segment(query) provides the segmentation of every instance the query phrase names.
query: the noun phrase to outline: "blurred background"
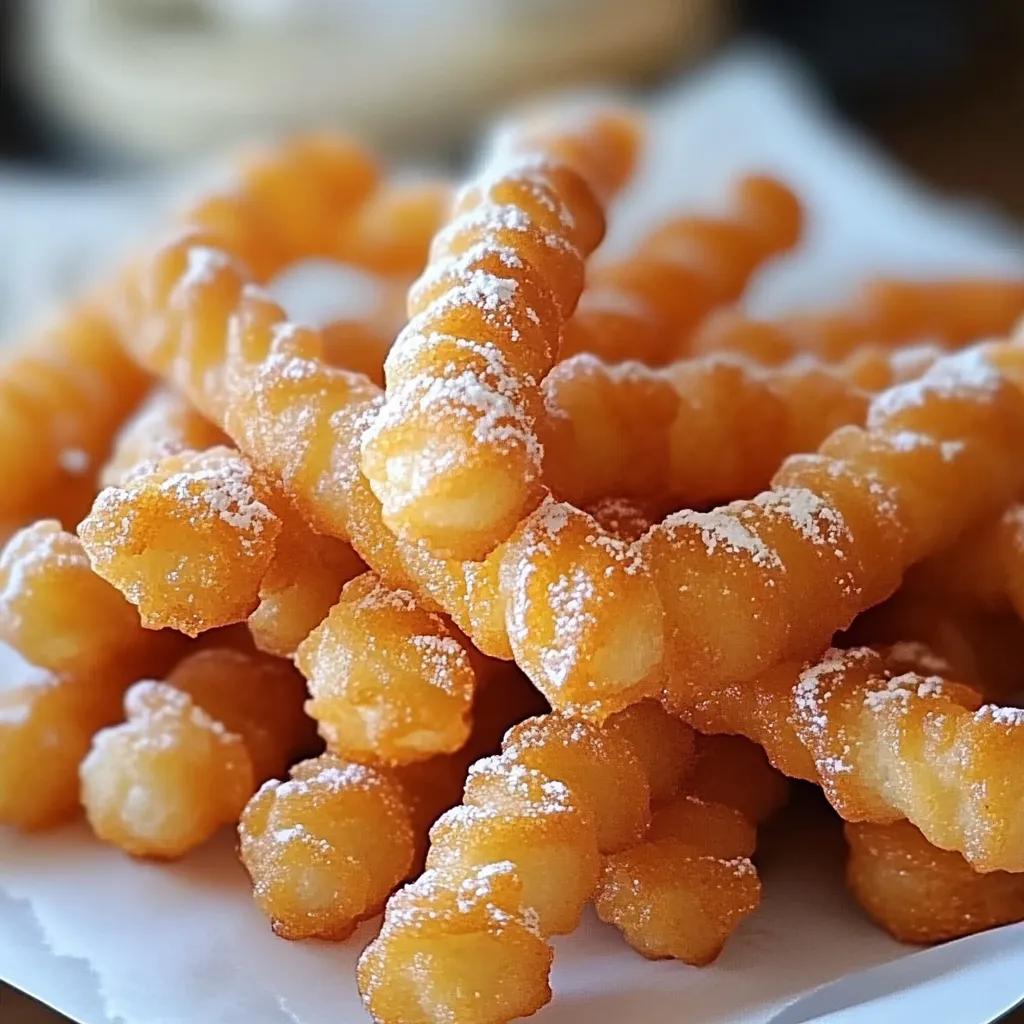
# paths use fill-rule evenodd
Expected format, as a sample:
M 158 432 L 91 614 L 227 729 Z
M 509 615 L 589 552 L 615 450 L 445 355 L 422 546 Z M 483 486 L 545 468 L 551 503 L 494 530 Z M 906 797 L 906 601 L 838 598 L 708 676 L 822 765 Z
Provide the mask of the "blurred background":
M 1024 3 L 1019 0 L 0 0 L 0 338 L 7 338 L 79 284 L 91 266 L 102 266 L 118 255 L 132 225 L 145 234 L 157 181 L 176 180 L 202 156 L 242 138 L 314 125 L 353 128 L 398 161 L 443 164 L 463 155 L 481 124 L 518 99 L 557 87 L 601 83 L 652 93 L 745 39 L 768 40 L 800 63 L 839 112 L 921 179 L 964 199 L 988 204 L 999 214 L 1024 219 Z
M 119 254 L 126 237 L 149 231 L 158 182 L 190 180 L 198 161 L 239 138 L 325 124 L 353 129 L 398 161 L 442 165 L 463 156 L 482 123 L 519 99 L 558 87 L 601 83 L 651 94 L 744 40 L 763 39 L 789 53 L 841 114 L 919 178 L 1004 216 L 1024 218 L 1024 3 L 1019 0 L 0 0 L 0 339 L 25 330 L 29 321 Z
M 839 112 L 923 181 L 1003 215 L 1024 219 L 1024 3 L 1019 0 L 0 0 L 0 339 L 10 337 L 120 253 L 126 237 L 149 231 L 157 183 L 182 179 L 201 158 L 239 138 L 325 124 L 354 129 L 398 161 L 438 165 L 462 156 L 478 130 L 499 109 L 551 88 L 601 83 L 652 94 L 745 39 L 768 40 L 797 61 Z
M 458 147 L 493 110 L 526 93 L 574 82 L 624 82 L 646 89 L 707 58 L 738 36 L 755 34 L 777 40 L 805 62 L 842 111 L 920 175 L 947 188 L 986 196 L 1024 217 L 1024 62 L 1024 5 L 1018 0 L 4 0 L 0 5 L 0 155 L 6 161 L 76 173 L 167 163 L 245 133 L 329 122 L 355 128 L 395 153 L 444 154 Z

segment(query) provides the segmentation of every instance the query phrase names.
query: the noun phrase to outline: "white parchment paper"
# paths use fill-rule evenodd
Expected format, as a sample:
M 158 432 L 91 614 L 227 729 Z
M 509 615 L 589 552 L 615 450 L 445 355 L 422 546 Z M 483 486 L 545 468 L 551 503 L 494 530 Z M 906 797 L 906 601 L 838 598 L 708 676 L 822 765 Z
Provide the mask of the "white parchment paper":
M 288 943 L 274 938 L 252 903 L 229 833 L 173 866 L 138 863 L 95 842 L 81 823 L 40 837 L 0 831 L 0 975 L 86 1024 L 355 1024 L 366 1020 L 356 992 L 352 967 L 371 925 L 346 944 Z M 1024 267 L 1021 236 L 978 208 L 941 201 L 914 186 L 857 138 L 834 124 L 798 71 L 773 52 L 743 47 L 657 101 L 652 156 L 633 193 L 624 201 L 609 249 L 667 210 L 720 201 L 726 184 L 737 173 L 754 168 L 780 172 L 797 186 L 809 209 L 810 235 L 800 255 L 766 272 L 749 299 L 753 309 L 766 313 L 786 306 L 827 304 L 869 272 L 1021 271 Z M 644 961 L 625 946 L 616 932 L 589 916 L 577 934 L 557 941 L 553 1003 L 536 1018 L 539 1024 L 676 1024 L 680 1022 L 764 1022 L 794 998 L 819 984 L 911 953 L 865 921 L 842 888 L 842 844 L 834 821 L 797 810 L 799 829 L 781 822 L 760 853 L 766 894 L 764 904 L 738 931 L 721 958 L 706 970 Z M 1023 975 L 1020 930 L 1006 929 L 1003 956 L 947 953 L 937 968 L 943 988 L 929 987 L 931 1024 L 980 1024 L 978 989 Z M 865 984 L 865 1006 L 843 1012 L 842 1021 L 919 1020 L 913 959 L 907 965 L 905 991 L 898 997 Z

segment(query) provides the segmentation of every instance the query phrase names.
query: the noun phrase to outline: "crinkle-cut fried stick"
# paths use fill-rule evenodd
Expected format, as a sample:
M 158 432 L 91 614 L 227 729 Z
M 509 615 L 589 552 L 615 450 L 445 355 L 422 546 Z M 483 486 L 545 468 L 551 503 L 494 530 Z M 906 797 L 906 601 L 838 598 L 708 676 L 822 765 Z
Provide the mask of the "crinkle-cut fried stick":
M 80 541 L 53 521 L 42 520 L 16 533 L 0 553 L 0 640 L 10 645 L 32 664 L 61 675 L 87 676 L 101 674 L 111 667 L 173 644 L 175 638 L 143 629 L 137 611 L 114 589 L 93 572 Z
M 663 365 L 688 350 L 693 329 L 716 307 L 737 300 L 755 272 L 768 260 L 794 247 L 800 238 L 803 217 L 798 198 L 781 182 L 768 176 L 749 175 L 739 179 L 732 189 L 732 209 L 726 217 L 674 216 L 648 234 L 625 260 L 597 264 L 588 270 L 587 283 L 574 316 L 565 323 L 560 357 L 587 352 L 614 363 L 632 358 L 649 365 Z
M 884 392 L 871 403 L 865 428 L 844 427 L 827 438 L 816 454 L 789 458 L 773 479 L 774 489 L 706 514 L 686 511 L 671 515 L 630 548 L 600 534 L 592 520 L 565 504 L 547 506 L 525 523 L 504 554 L 500 571 L 511 644 L 517 660 L 555 706 L 577 705 L 598 716 L 643 696 L 665 680 L 679 705 L 725 682 L 748 678 L 783 659 L 816 655 L 835 630 L 892 592 L 906 566 L 941 547 L 1019 487 L 1022 396 L 992 361 L 1004 357 L 1019 360 L 1021 349 L 1009 345 L 975 349 L 940 361 L 920 380 Z
M 323 618 L 344 583 L 363 567 L 348 545 L 338 540 L 314 535 L 281 497 L 242 456 L 224 446 L 225 436 L 177 394 L 157 391 L 123 427 L 102 477 L 107 486 L 78 530 L 95 569 L 138 606 L 144 623 L 149 627 L 170 626 L 190 635 L 247 619 L 257 645 L 271 653 L 290 655 L 299 641 Z
M 4 485 L 0 501 L 0 522 L 17 526 L 38 518 L 59 515 L 66 526 L 71 526 L 92 499 L 77 482 L 89 488 L 118 426 L 147 389 L 147 376 L 128 359 L 118 342 L 117 333 L 98 301 L 85 301 L 72 308 L 58 324 L 7 351 L 0 362 L 0 449 L 3 453 Z M 68 491 L 73 492 L 77 505 L 66 502 Z
M 0 555 L 0 638 L 37 670 L 0 692 L 0 820 L 28 829 L 52 826 L 69 817 L 79 805 L 77 768 L 95 730 L 117 719 L 123 689 L 142 672 L 161 671 L 179 648 L 179 638 L 143 630 L 134 608 L 114 589 L 93 573 L 78 538 L 60 529 L 58 522 L 42 520 L 14 535 Z
M 849 850 L 846 872 L 848 886 L 865 912 L 898 941 L 914 943 L 937 943 L 1024 919 L 1024 873 L 978 872 L 959 854 L 934 847 L 908 820 L 890 824 L 846 823 L 845 834 Z
M 826 313 L 783 316 L 776 320 L 755 320 L 736 309 L 716 311 L 698 328 L 692 350 L 701 353 L 725 351 L 741 352 L 768 364 L 777 364 L 805 352 L 812 352 L 827 360 L 858 359 L 858 351 L 904 346 L 914 342 L 928 342 L 948 349 L 992 337 L 1005 336 L 1024 312 L 1024 280 L 989 278 L 938 279 L 926 282 L 892 278 L 869 281 L 845 308 Z
M 1020 445 L 1022 394 L 1010 378 L 1018 374 L 1023 350 L 1013 345 L 976 348 L 939 361 L 919 380 L 883 392 L 872 401 L 864 428 L 844 427 L 830 435 L 813 455 L 790 457 L 773 477 L 773 488 L 750 501 L 737 502 L 708 514 L 677 512 L 648 532 L 633 556 L 647 566 L 665 614 L 659 663 L 673 700 L 684 708 L 692 696 L 714 691 L 719 683 L 747 679 L 780 660 L 811 657 L 859 612 L 892 593 L 906 567 L 939 550 L 1018 488 L 1022 466 L 1012 451 Z M 555 705 L 571 700 L 574 688 L 583 702 L 597 687 L 572 686 L 571 672 L 555 693 L 544 677 L 544 661 L 529 646 L 555 638 L 527 607 L 520 630 L 510 631 L 518 660 Z M 526 582 L 535 603 L 553 572 L 524 559 L 535 570 Z M 564 529 L 552 539 L 537 537 L 549 550 L 552 569 L 559 563 Z M 604 617 L 595 613 L 585 630 Z M 640 677 L 638 658 L 630 675 Z
M 365 565 L 349 544 L 311 530 L 289 502 L 278 499 L 275 508 L 282 525 L 270 563 L 260 582 L 257 606 L 247 619 L 248 628 L 258 649 L 282 657 L 292 657 L 300 644 L 325 617 L 338 598 L 343 586 L 364 571 Z
M 95 572 L 120 590 L 139 610 L 143 623 L 150 628 L 170 627 L 193 637 L 209 629 L 242 621 L 257 607 L 259 586 L 271 563 L 281 522 L 263 498 L 271 491 L 245 458 L 229 448 L 220 446 L 199 451 L 190 449 L 143 464 L 125 478 L 122 486 L 108 487 L 98 495 L 91 511 L 79 526 L 79 533 Z
M 788 452 L 813 449 L 834 426 L 864 421 L 870 397 L 847 378 L 847 367 L 824 368 L 808 358 L 786 367 L 765 370 L 743 359 L 711 358 L 683 361 L 662 371 L 631 363 L 611 368 L 590 356 L 579 356 L 558 365 L 543 383 L 550 420 L 546 464 L 547 478 L 558 495 L 591 511 L 594 494 L 634 494 L 627 502 L 640 502 L 645 516 L 655 522 L 666 508 L 706 505 L 714 497 L 756 494 Z M 484 650 L 499 656 L 508 656 L 500 581 L 501 549 L 482 563 L 444 566 L 414 548 L 403 547 L 407 567 Z M 905 374 L 920 375 L 935 355 L 922 349 L 913 353 L 886 353 L 889 385 L 902 382 Z
M 646 767 L 651 786 L 652 817 L 642 843 L 605 856 L 594 902 L 599 916 L 619 928 L 631 946 L 649 958 L 671 957 L 699 966 L 715 959 L 736 927 L 760 902 L 760 884 L 750 859 L 756 843 L 756 828 L 785 802 L 788 785 L 757 745 L 737 736 L 696 736 L 672 716 L 658 717 L 651 702 L 643 702 L 613 716 L 604 724 L 632 742 L 634 750 L 655 757 Z M 664 751 L 675 752 L 677 760 L 664 765 Z
M 638 142 L 634 121 L 618 111 L 599 110 L 587 119 L 538 129 L 530 120 L 511 127 L 479 173 L 456 198 L 453 218 L 434 239 L 427 268 L 409 292 L 410 323 L 397 338 L 386 363 L 386 400 L 363 439 L 362 468 L 381 503 L 386 524 L 402 538 L 419 541 L 445 557 L 480 558 L 508 537 L 522 517 L 542 500 L 539 384 L 557 360 L 562 326 L 574 310 L 582 287 L 584 261 L 604 235 L 604 203 L 629 174 Z
M 335 374 L 324 394 L 301 361 L 307 353 L 319 359 L 322 354 L 319 338 L 314 344 L 315 332 L 290 330 L 280 310 L 258 293 L 243 267 L 249 248 L 257 243 L 240 229 L 246 221 L 239 214 L 222 220 L 211 215 L 209 203 L 195 209 L 194 231 L 163 249 L 154 262 L 143 261 L 127 279 L 123 305 L 132 352 L 146 365 L 171 377 L 207 415 L 237 438 L 246 435 L 246 454 L 266 456 L 289 490 L 306 492 L 305 483 L 328 467 L 307 466 L 302 480 L 294 479 L 304 460 L 302 451 L 297 462 L 278 447 L 279 440 L 296 432 L 266 404 L 271 384 L 265 373 L 253 382 L 252 371 L 268 370 L 272 374 L 290 367 L 283 384 L 298 385 L 305 398 L 316 399 L 326 416 L 377 395 L 362 379 Z M 311 508 L 303 509 L 312 523 L 325 531 L 343 535 L 346 531 L 339 518 L 338 498 L 333 492 L 327 500 L 332 507 L 326 517 Z M 555 137 L 552 149 L 587 148 L 585 140 L 566 135 Z M 249 201 L 246 179 L 236 189 L 233 209 L 242 209 Z M 614 163 L 615 144 L 591 155 L 597 162 Z M 233 360 L 230 373 L 226 364 L 229 318 L 232 349 L 243 358 Z M 258 365 L 275 346 L 288 351 L 262 368 Z M 531 189 L 532 172 L 527 165 L 519 191 Z M 380 535 L 374 544 L 385 555 L 393 543 Z M 358 193 L 362 164 L 354 159 L 352 173 Z M 242 397 L 230 400 L 231 382 L 237 385 L 242 377 Z M 253 397 L 263 402 L 262 416 L 253 421 Z M 186 329 L 192 319 L 205 325 L 199 332 Z M 606 165 L 605 172 L 621 178 L 622 171 Z M 535 234 L 528 230 L 519 241 L 528 244 Z M 357 416 L 350 426 L 366 427 Z M 614 129 L 615 121 L 605 126 L 614 137 Z M 544 189 L 537 201 L 544 208 Z M 574 181 L 573 171 L 561 176 Z M 211 207 L 219 210 L 223 196 Z
M 754 823 L 768 816 L 785 797 L 785 780 L 768 763 L 759 747 L 737 737 L 695 737 L 692 729 L 647 700 L 609 717 L 603 728 L 628 742 L 641 760 L 648 780 L 653 818 L 642 843 L 605 856 L 596 895 L 599 914 L 622 930 L 632 946 L 649 956 L 673 956 L 691 963 L 707 963 L 716 956 L 730 933 L 757 902 L 758 882 L 747 857 L 753 848 L 753 829 L 733 806 L 739 806 Z M 592 513 L 616 537 L 633 539 L 650 527 L 649 511 L 626 499 L 605 499 L 597 503 Z M 628 893 L 620 884 L 627 874 L 631 880 Z
M 331 254 L 335 260 L 356 266 L 370 273 L 408 279 L 422 272 L 426 264 L 431 242 L 449 211 L 453 192 L 448 183 L 429 179 L 411 179 L 407 181 L 393 181 L 380 188 L 363 203 L 342 223 Z
M 399 782 L 389 770 L 347 762 L 329 753 L 294 766 L 288 781 L 269 780 L 245 806 L 239 825 L 241 858 L 252 879 L 256 903 L 271 920 L 274 932 L 285 939 L 317 938 L 341 941 L 349 936 L 360 921 L 377 913 L 391 892 L 410 871 L 416 850 L 408 802 Z
M 567 505 L 546 504 L 521 523 L 512 539 L 478 564 L 446 561 L 395 537 L 381 520 L 381 507 L 357 469 L 359 439 L 381 399 L 369 381 L 322 364 L 318 332 L 289 326 L 280 307 L 246 287 L 245 273 L 225 258 L 199 260 L 210 273 L 187 273 L 197 258 L 193 239 L 164 249 L 144 273 L 135 297 L 154 315 L 160 331 L 132 332 L 140 359 L 173 380 L 220 424 L 255 463 L 283 484 L 313 528 L 349 540 L 390 586 L 430 594 L 487 655 L 515 658 L 555 707 L 578 706 L 599 717 L 658 691 L 668 677 L 679 698 L 754 675 L 780 661 L 813 657 L 861 611 L 893 593 L 906 567 L 948 546 L 972 523 L 994 514 L 1020 492 L 1024 470 L 1018 455 L 1024 440 L 1024 344 L 981 345 L 938 361 L 920 380 L 891 388 L 874 398 L 864 428 L 842 427 L 810 455 L 790 457 L 772 480 L 774 489 L 710 513 L 676 512 L 633 546 L 606 535 L 592 518 Z
M 873 322 L 882 326 L 887 340 L 894 342 L 938 336 L 948 345 L 957 346 L 991 337 L 1006 335 L 1024 312 L 1024 279 L 989 276 L 975 276 L 921 281 L 896 278 L 883 278 L 867 282 L 858 298 Z
M 295 757 L 309 750 L 315 739 L 312 723 L 303 713 L 304 686 L 301 676 L 283 659 L 225 648 L 212 648 L 187 655 L 162 682 L 140 681 L 131 686 L 124 699 L 125 721 L 96 733 L 89 753 L 81 763 L 82 800 L 89 822 L 99 838 L 137 856 L 175 859 L 206 840 L 222 825 L 235 823 L 260 781 L 281 774 Z
M 137 607 L 147 628 L 170 627 L 194 636 L 205 630 L 243 620 L 256 604 L 258 587 L 272 560 L 280 521 L 260 499 L 265 489 L 247 462 L 227 447 L 228 439 L 177 393 L 156 389 L 121 429 L 100 478 L 104 488 L 78 530 L 95 571 L 117 588 Z
M 760 904 L 761 884 L 751 859 L 756 845 L 756 828 L 735 808 L 682 794 L 656 812 L 643 842 L 605 858 L 594 896 L 598 917 L 620 929 L 629 945 L 649 959 L 677 959 L 694 966 L 704 966 L 718 957 L 732 932 Z
M 97 682 L 95 677 L 83 679 L 36 670 L 20 673 L 17 683 L 6 682 L 0 693 L 0 822 L 28 830 L 51 828 L 72 817 L 79 805 L 78 766 L 89 747 L 93 732 L 118 719 L 122 692 L 132 679 L 124 674 Z M 5 651 L 5 670 L 10 672 L 10 657 Z
M 468 641 L 441 615 L 428 610 L 408 592 L 387 588 L 374 573 L 364 573 L 347 584 L 325 618 L 297 647 L 296 664 L 309 683 L 308 713 L 316 720 L 330 750 L 353 760 L 372 763 L 405 764 L 462 748 L 469 738 L 471 707 L 477 684 L 475 659 Z
M 850 364 L 827 366 L 809 356 L 778 367 L 765 367 L 740 356 L 711 356 L 678 362 L 659 370 L 632 361 L 612 366 L 586 354 L 558 363 L 542 384 L 548 420 L 544 463 L 546 481 L 556 497 L 582 506 L 606 494 L 660 499 L 665 509 L 708 506 L 715 501 L 753 495 L 768 485 L 772 474 L 788 454 L 813 450 L 838 426 L 864 423 L 871 396 L 857 378 L 857 367 Z M 940 353 L 935 350 L 884 352 L 871 391 L 920 376 Z
M 536 691 L 511 667 L 478 693 L 473 709 L 474 727 L 470 741 L 456 753 L 393 768 L 357 765 L 330 753 L 296 766 L 288 783 L 269 782 L 249 801 L 240 821 L 241 857 L 252 879 L 256 901 L 278 935 L 287 938 L 346 939 L 360 920 L 378 913 L 389 893 L 404 879 L 421 872 L 426 854 L 428 830 L 441 813 L 458 802 L 471 760 L 498 749 L 504 730 L 536 708 Z
M 232 409 L 236 410 L 234 434 L 257 431 L 261 424 L 243 422 L 253 409 L 243 401 L 230 401 L 225 347 L 230 332 L 233 344 L 250 362 L 267 356 L 277 329 L 286 335 L 293 331 L 281 312 L 256 286 L 296 259 L 340 249 L 341 258 L 356 259 L 359 252 L 374 254 L 365 258 L 379 273 L 387 269 L 393 253 L 399 267 L 406 263 L 431 216 L 416 212 L 417 206 L 436 210 L 439 192 L 435 183 L 377 187 L 378 172 L 371 157 L 349 140 L 331 137 L 302 137 L 243 166 L 233 187 L 204 199 L 184 215 L 178 237 L 162 248 L 155 259 L 139 258 L 122 277 L 118 307 L 125 327 L 125 343 L 139 363 L 172 379 L 202 413 L 219 426 L 226 426 Z M 329 325 L 326 354 L 318 331 L 294 330 L 300 350 L 310 334 L 317 337 L 316 355 L 337 362 L 337 340 Z M 334 382 L 359 394 L 365 378 L 340 373 Z M 285 465 L 275 465 L 276 477 L 288 476 Z M 205 326 L 195 333 L 188 328 L 193 319 Z M 366 233 L 361 242 L 354 233 L 357 228 Z M 306 515 L 316 526 L 317 516 Z
M 104 492 L 80 530 L 95 567 L 137 603 L 147 625 L 169 625 L 191 634 L 246 619 L 259 646 L 291 655 L 297 648 L 297 664 L 310 680 L 310 709 L 334 752 L 353 759 L 400 764 L 458 750 L 468 739 L 476 675 L 466 640 L 408 593 L 390 590 L 367 572 L 340 590 L 355 558 L 334 559 L 335 549 L 352 550 L 334 538 L 314 536 L 243 458 L 221 446 L 198 451 L 186 447 L 189 440 L 204 440 L 202 419 L 181 400 L 160 394 L 124 432 L 109 475 L 124 484 Z M 144 460 L 128 472 L 115 472 L 132 457 Z
M 1024 758 L 1024 711 L 982 703 L 976 692 L 962 684 L 889 667 L 883 655 L 868 648 L 828 651 L 818 663 L 786 663 L 744 684 L 725 688 L 697 703 L 687 716 L 701 731 L 741 733 L 763 745 L 774 765 L 788 775 L 817 782 L 840 815 L 846 820 L 888 823 L 907 817 L 936 846 L 961 853 L 979 871 L 1024 871 L 1024 798 L 1018 781 Z
M 760 902 L 760 884 L 750 859 L 756 843 L 756 827 L 784 802 L 787 788 L 784 778 L 770 766 L 759 747 L 740 738 L 696 736 L 696 760 L 687 758 L 688 773 L 670 776 L 672 787 L 652 788 L 652 820 L 641 843 L 605 857 L 594 899 L 599 917 L 620 929 L 631 946 L 648 958 L 675 958 L 694 965 L 704 965 L 715 959 L 736 927 Z M 651 705 L 645 701 L 611 717 L 605 727 L 619 728 L 638 716 L 651 717 Z M 671 749 L 680 747 L 679 720 L 669 718 L 676 735 L 656 737 Z M 633 746 L 639 752 L 654 735 L 649 724 Z M 694 748 L 691 733 L 686 749 Z
M 291 263 L 304 259 L 320 257 L 350 263 L 378 274 L 412 275 L 423 268 L 429 243 L 443 215 L 448 188 L 434 181 L 381 182 L 381 170 L 375 158 L 355 141 L 336 133 L 312 133 L 297 136 L 271 148 L 248 153 L 239 161 L 235 181 L 189 207 L 179 221 L 215 240 L 219 249 L 244 262 L 258 281 L 265 282 Z
M 187 318 L 213 316 L 215 331 L 190 339 L 194 354 L 206 353 L 224 342 L 216 336 L 238 292 L 214 302 L 197 301 L 196 287 L 214 280 L 231 262 L 244 269 L 244 283 L 265 282 L 295 261 L 322 256 L 352 261 L 377 274 L 404 273 L 423 265 L 443 192 L 436 183 L 380 184 L 380 173 L 372 156 L 352 141 L 339 135 L 303 136 L 243 161 L 232 185 L 197 202 L 179 217 L 177 237 L 164 248 L 182 257 L 169 281 L 165 270 L 151 278 L 150 260 L 144 255 L 129 266 L 121 281 L 116 303 L 125 331 L 124 343 L 139 362 L 165 373 L 166 344 Z M 197 357 L 178 367 L 179 375 L 210 373 L 198 386 L 184 387 L 194 404 L 215 423 L 221 423 L 225 401 L 223 368 Z
M 505 1021 L 540 1008 L 548 1000 L 550 957 L 534 940 L 574 930 L 599 878 L 602 854 L 625 849 L 642 840 L 650 820 L 651 794 L 675 792 L 692 767 L 692 731 L 654 705 L 645 705 L 602 727 L 558 713 L 525 720 L 506 734 L 500 755 L 482 759 L 470 769 L 462 804 L 441 816 L 432 829 L 426 874 L 390 900 L 380 935 L 364 952 L 359 965 L 360 990 L 372 1016 L 384 1024 L 457 1019 L 468 1023 Z M 493 904 L 493 913 L 457 920 L 447 911 L 464 887 L 494 871 L 517 880 Z M 519 994 L 508 996 L 505 970 L 521 981 Z
M 241 164 L 235 187 L 205 199 L 187 211 L 183 219 L 189 227 L 203 233 L 219 249 L 246 264 L 257 280 L 266 281 L 295 261 L 312 258 L 329 258 L 375 275 L 401 295 L 401 320 L 379 308 L 374 316 L 338 320 L 324 327 L 326 357 L 331 363 L 364 372 L 382 386 L 384 359 L 398 329 L 404 324 L 404 293 L 410 279 L 423 270 L 432 237 L 445 218 L 452 194 L 448 183 L 421 179 L 381 183 L 373 157 L 341 136 L 301 136 L 271 151 L 252 155 Z

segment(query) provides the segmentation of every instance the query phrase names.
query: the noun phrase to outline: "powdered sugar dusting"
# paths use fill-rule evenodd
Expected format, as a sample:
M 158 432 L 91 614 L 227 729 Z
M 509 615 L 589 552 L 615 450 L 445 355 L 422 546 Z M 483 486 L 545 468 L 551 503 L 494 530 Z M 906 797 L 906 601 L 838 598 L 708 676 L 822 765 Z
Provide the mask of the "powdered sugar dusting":
M 474 273 L 480 271 L 482 264 L 488 263 L 492 265 L 495 260 L 503 267 L 509 270 L 521 270 L 524 266 L 523 261 L 515 250 L 490 238 L 486 238 L 468 247 L 465 251 L 447 258 L 432 261 L 409 289 L 409 303 L 416 306 L 423 304 L 427 296 L 443 291 L 459 282 L 465 282 Z
M 221 250 L 201 245 L 192 245 L 187 252 L 187 263 L 185 271 L 175 285 L 170 298 L 170 305 L 180 304 L 188 300 L 196 289 L 210 284 L 215 281 L 222 271 L 232 266 L 232 261 L 228 255 Z
M 821 702 L 831 696 L 831 692 L 822 692 L 823 682 L 831 676 L 839 676 L 847 670 L 851 656 L 856 653 L 833 648 L 828 650 L 817 663 L 805 666 L 799 676 L 793 691 L 794 706 L 807 726 L 816 732 L 823 733 L 828 725 L 828 719 Z
M 753 499 L 753 504 L 771 516 L 786 519 L 792 523 L 803 538 L 818 546 L 829 546 L 837 557 L 842 558 L 846 555 L 837 545 L 848 542 L 849 538 L 842 516 L 822 499 L 807 488 L 782 488 L 761 494 Z
M 548 499 L 544 502 L 534 515 L 533 520 L 537 527 L 549 538 L 555 538 L 565 529 L 570 520 L 571 506 Z
M 413 612 L 419 607 L 415 597 L 408 591 L 398 588 L 388 588 L 382 581 L 377 580 L 374 586 L 361 593 L 355 606 L 364 610 L 391 610 L 401 612 Z
M 260 500 L 253 484 L 253 469 L 245 460 L 228 457 L 196 470 L 175 473 L 159 484 L 161 492 L 173 494 L 183 507 L 199 504 L 214 512 L 221 520 L 239 531 L 257 536 L 261 534 L 265 525 L 276 518 L 264 502 Z
M 416 634 L 409 637 L 409 643 L 418 653 L 432 685 L 453 697 L 457 696 L 456 679 L 460 678 L 471 685 L 472 681 L 470 661 L 465 650 L 454 637 L 434 634 Z M 471 696 L 467 693 L 463 696 Z
M 676 529 L 689 527 L 698 529 L 709 557 L 719 549 L 730 554 L 748 554 L 752 563 L 760 567 L 776 569 L 782 567 L 782 561 L 777 552 L 770 548 L 734 516 L 722 511 L 715 511 L 704 513 L 685 510 L 666 517 L 663 525 L 670 532 Z
M 990 721 L 996 724 L 1014 727 L 1024 727 L 1024 708 L 1000 706 L 986 703 L 979 708 L 974 717 L 976 721 Z
M 590 604 L 595 596 L 594 584 L 582 566 L 576 566 L 568 573 L 562 575 L 548 586 L 546 593 L 547 604 L 553 616 L 552 640 L 541 651 L 540 659 L 547 681 L 554 687 L 564 686 L 579 659 L 582 641 L 586 630 L 594 626 L 595 620 Z
M 61 530 L 59 522 L 48 520 L 41 520 L 14 535 L 0 554 L 0 607 L 5 607 L 11 628 L 19 621 L 17 610 L 18 601 L 31 589 L 35 577 L 55 572 L 92 573 L 89 559 L 78 537 Z
M 885 426 L 888 421 L 905 410 L 922 406 L 932 397 L 945 399 L 954 398 L 969 398 L 982 399 L 991 398 L 1000 388 L 1003 378 L 988 356 L 986 345 L 977 345 L 936 361 L 919 379 L 896 386 L 878 395 L 871 404 L 867 419 L 868 429 L 877 429 Z
M 928 342 L 921 342 L 916 344 L 906 345 L 893 351 L 889 356 L 889 362 L 892 374 L 896 382 L 905 382 L 919 376 L 944 355 L 944 350 L 938 345 Z
M 355 788 L 373 788 L 380 785 L 380 776 L 375 770 L 363 765 L 325 758 L 320 762 L 306 762 L 298 768 L 312 768 L 312 771 L 295 772 L 292 778 L 284 782 L 273 780 L 264 786 L 264 790 L 272 790 L 278 799 L 317 792 L 337 794 Z
M 864 698 L 865 706 L 876 711 L 896 703 L 906 707 L 912 698 L 924 699 L 943 695 L 944 680 L 938 676 L 922 677 L 914 672 L 907 672 L 887 680 L 880 680 L 884 685 L 877 689 L 866 694 Z

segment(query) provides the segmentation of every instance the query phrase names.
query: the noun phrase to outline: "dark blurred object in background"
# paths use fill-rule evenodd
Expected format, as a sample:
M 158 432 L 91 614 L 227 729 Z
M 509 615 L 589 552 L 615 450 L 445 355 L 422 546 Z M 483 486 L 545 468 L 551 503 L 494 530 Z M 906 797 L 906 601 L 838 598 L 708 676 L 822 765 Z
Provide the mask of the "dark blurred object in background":
M 867 129 L 897 159 L 945 190 L 991 199 L 1016 216 L 1024 218 L 1024 61 L 1024 2 L 1020 0 L 747 0 L 744 17 L 748 27 L 783 41 L 804 59 L 847 115 Z
M 749 0 L 745 6 L 748 28 L 783 40 L 803 58 L 829 91 L 841 101 L 892 97 L 906 90 L 921 90 L 962 71 L 976 42 L 966 15 L 968 6 L 984 7 L 966 0 Z
M 17 7 L 19 0 L 0 0 L 0 159 L 37 160 L 46 160 L 54 158 L 52 147 L 47 144 L 39 120 L 30 116 L 25 100 L 15 80 L 13 55 L 16 46 L 19 12 Z

